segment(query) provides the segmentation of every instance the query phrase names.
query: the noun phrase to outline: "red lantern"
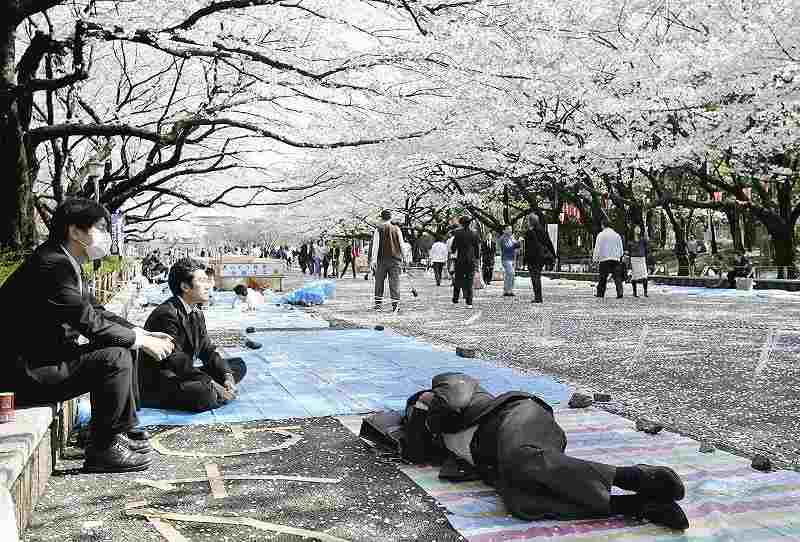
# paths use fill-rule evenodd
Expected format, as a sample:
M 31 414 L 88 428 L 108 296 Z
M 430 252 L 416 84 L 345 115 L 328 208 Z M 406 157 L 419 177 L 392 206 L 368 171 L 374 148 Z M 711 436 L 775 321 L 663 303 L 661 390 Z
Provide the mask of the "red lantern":
M 565 220 L 565 212 L 564 214 L 563 212 L 559 214 L 559 222 L 562 224 L 564 224 Z
M 745 187 L 742 189 L 744 194 L 748 201 L 749 200 L 751 199 L 752 189 L 751 187 Z
M 721 201 L 722 197 L 722 193 L 720 192 L 713 192 L 712 194 L 713 200 L 717 202 Z

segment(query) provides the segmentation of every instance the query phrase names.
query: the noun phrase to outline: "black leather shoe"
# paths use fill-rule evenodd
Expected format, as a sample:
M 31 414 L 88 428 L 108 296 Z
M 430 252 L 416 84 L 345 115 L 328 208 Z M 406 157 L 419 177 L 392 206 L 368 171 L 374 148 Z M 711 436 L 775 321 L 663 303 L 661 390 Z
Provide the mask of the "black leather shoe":
M 148 440 L 153 437 L 149 432 L 143 429 L 130 429 L 126 434 L 130 439 L 135 440 Z
M 652 501 L 643 503 L 640 516 L 655 524 L 678 530 L 685 530 L 689 528 L 689 522 L 684 512 L 676 502 L 665 502 Z
M 84 471 L 91 473 L 107 473 L 145 471 L 150 465 L 153 460 L 147 455 L 135 452 L 128 447 L 120 437 L 120 435 L 116 435 L 109 446 L 105 448 L 97 448 L 93 445 L 88 446 L 85 453 Z
M 652 466 L 644 464 L 639 464 L 634 467 L 639 469 L 641 473 L 641 478 L 640 489 L 636 492 L 647 498 L 668 501 L 679 501 L 683 499 L 685 495 L 685 487 L 677 473 L 672 468 L 661 466 Z
M 138 440 L 132 439 L 125 434 L 119 434 L 117 437 L 130 449 L 135 452 L 142 454 L 147 454 L 153 450 L 148 440 Z

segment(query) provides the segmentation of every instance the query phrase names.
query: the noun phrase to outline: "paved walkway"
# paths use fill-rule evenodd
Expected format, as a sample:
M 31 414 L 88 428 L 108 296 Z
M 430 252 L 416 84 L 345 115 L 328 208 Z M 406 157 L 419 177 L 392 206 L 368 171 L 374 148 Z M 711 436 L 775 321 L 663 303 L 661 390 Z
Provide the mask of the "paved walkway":
M 399 315 L 371 311 L 372 281 L 348 278 L 337 280 L 337 297 L 314 311 L 326 318 L 342 319 L 370 327 L 379 323 L 449 350 L 460 344 L 477 348 L 479 356 L 525 370 L 541 372 L 588 390 L 610 392 L 615 400 L 603 407 L 632 418 L 643 416 L 659 419 L 672 429 L 745 454 L 763 453 L 784 466 L 800 468 L 800 294 L 783 292 L 700 291 L 651 285 L 648 298 L 632 298 L 630 285 L 626 285 L 625 298 L 595 299 L 591 283 L 544 280 L 544 304 L 534 306 L 528 280 L 517 280 L 516 297 L 504 299 L 498 282 L 477 293 L 474 309 L 452 304 L 450 287 L 436 287 L 431 277 L 417 271 L 412 278 L 402 276 L 402 309 Z M 410 291 L 412 284 L 420 296 L 415 298 Z
M 570 436 L 570 453 L 619 465 L 642 461 L 672 465 L 685 477 L 689 490 L 685 505 L 694 527 L 685 534 L 670 533 L 661 528 L 625 519 L 569 522 L 521 522 L 508 516 L 493 490 L 479 484 L 444 484 L 430 468 L 402 467 L 368 450 L 346 427 L 357 431 L 358 417 L 335 418 L 318 416 L 399 406 L 407 393 L 439 370 L 461 369 L 478 374 L 495 392 L 514 387 L 541 393 L 556 404 L 566 397 L 566 387 L 538 373 L 523 377 L 508 368 L 539 369 L 598 391 L 612 390 L 615 410 L 640 411 L 693 430 L 706 427 L 707 420 L 695 412 L 701 404 L 725 421 L 725 409 L 709 400 L 679 405 L 693 392 L 711 394 L 727 382 L 719 373 L 749 366 L 742 353 L 723 363 L 693 362 L 702 347 L 708 360 L 735 342 L 754 348 L 754 334 L 767 332 L 766 352 L 749 371 L 757 384 L 780 368 L 778 392 L 789 398 L 792 384 L 784 380 L 797 376 L 791 342 L 793 327 L 777 325 L 799 306 L 793 298 L 781 303 L 760 298 L 691 298 L 657 290 L 650 300 L 591 299 L 588 285 L 547 283 L 545 306 L 533 306 L 523 288 L 515 298 L 504 299 L 495 285 L 479 293 L 474 310 L 451 306 L 447 289 L 416 277 L 417 298 L 406 289 L 400 315 L 371 312 L 370 283 L 360 278 L 337 281 L 338 297 L 309 312 L 268 306 L 261 313 L 241 315 L 218 308 L 208 314 L 213 334 L 230 349 L 240 348 L 245 336 L 255 336 L 265 347 L 248 353 L 253 364 L 252 389 L 243 389 L 238 410 L 219 411 L 191 426 L 155 427 L 157 454 L 152 469 L 140 475 L 88 475 L 79 473 L 80 457 L 62 462 L 35 514 L 25 542 L 74 540 L 83 521 L 100 519 L 114 541 L 169 540 L 200 542 L 226 540 L 296 540 L 307 537 L 331 541 L 419 540 L 457 541 L 460 534 L 475 542 L 553 539 L 603 540 L 623 535 L 630 540 L 791 539 L 800 533 L 796 519 L 800 475 L 784 471 L 765 474 L 750 469 L 748 460 L 721 453 L 699 454 L 694 441 L 665 432 L 653 437 L 635 431 L 631 422 L 596 409 L 556 411 Z M 496 364 L 454 357 L 455 345 L 474 346 Z M 711 315 L 714 330 L 729 329 L 717 342 L 704 335 L 698 310 Z M 378 322 L 423 340 L 372 330 Z M 783 423 L 768 438 L 794 439 Z M 194 424 L 168 417 L 145 423 Z M 142 321 L 151 308 L 131 313 L 132 321 Z M 272 330 L 246 334 L 245 324 Z M 304 278 L 294 273 L 288 284 L 298 286 Z M 755 393 L 743 399 L 761 405 Z M 667 419 L 671 407 L 682 415 Z M 317 329 L 295 330 L 300 323 Z M 323 315 L 330 328 L 318 325 Z

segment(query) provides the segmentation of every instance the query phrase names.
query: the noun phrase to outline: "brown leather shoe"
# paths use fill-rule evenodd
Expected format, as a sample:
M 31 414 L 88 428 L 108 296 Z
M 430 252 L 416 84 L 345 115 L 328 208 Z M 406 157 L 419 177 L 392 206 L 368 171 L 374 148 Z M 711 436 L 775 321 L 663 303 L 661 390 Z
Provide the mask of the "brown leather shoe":
M 93 443 L 87 448 L 85 454 L 84 471 L 91 473 L 133 472 L 146 470 L 153 460 L 148 455 L 135 452 L 128 447 L 118 434 L 113 439 L 109 446 L 104 448 L 97 448 Z

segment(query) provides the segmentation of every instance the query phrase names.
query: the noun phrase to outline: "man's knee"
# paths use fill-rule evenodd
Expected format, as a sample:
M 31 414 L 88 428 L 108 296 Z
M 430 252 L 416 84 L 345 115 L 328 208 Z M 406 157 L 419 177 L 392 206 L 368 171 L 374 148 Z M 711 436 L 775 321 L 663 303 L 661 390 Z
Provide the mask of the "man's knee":
M 97 354 L 102 355 L 106 366 L 113 368 L 117 370 L 131 371 L 133 366 L 133 359 L 131 351 L 129 348 L 121 347 L 107 347 L 97 351 Z

